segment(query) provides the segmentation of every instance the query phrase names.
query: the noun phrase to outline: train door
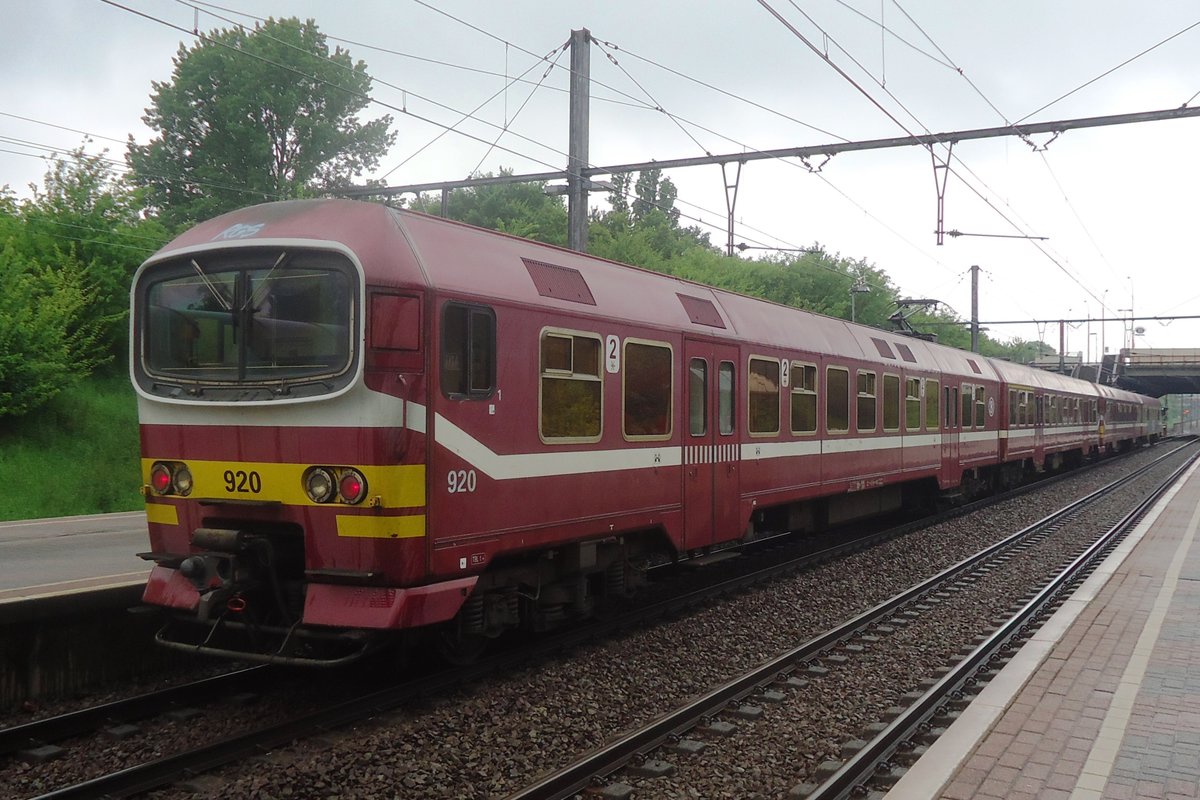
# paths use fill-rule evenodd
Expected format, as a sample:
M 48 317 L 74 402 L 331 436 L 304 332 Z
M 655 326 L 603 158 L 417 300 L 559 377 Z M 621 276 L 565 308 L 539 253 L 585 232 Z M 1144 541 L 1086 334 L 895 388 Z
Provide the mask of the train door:
M 736 403 L 739 383 L 737 348 L 712 342 L 689 339 L 685 341 L 686 378 L 684 383 L 687 418 L 683 438 L 684 512 L 685 548 L 692 549 L 707 546 L 718 540 L 726 540 L 739 535 L 738 511 L 740 503 L 738 418 Z
M 943 429 L 941 438 L 942 476 L 943 484 L 958 485 L 961 470 L 959 462 L 960 429 L 959 406 L 959 387 L 947 385 L 943 387 Z
M 1045 454 L 1044 446 L 1045 442 L 1046 400 L 1045 394 L 1038 394 L 1035 399 L 1034 442 L 1034 462 L 1039 465 L 1044 464 Z

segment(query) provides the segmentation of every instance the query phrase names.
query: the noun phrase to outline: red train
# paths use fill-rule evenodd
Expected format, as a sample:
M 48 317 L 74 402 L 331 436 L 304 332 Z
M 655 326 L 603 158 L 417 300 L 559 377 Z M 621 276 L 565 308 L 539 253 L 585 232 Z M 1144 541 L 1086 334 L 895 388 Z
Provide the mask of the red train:
M 141 266 L 132 285 L 131 373 L 138 395 L 152 571 L 143 600 L 170 612 L 160 640 L 187 650 L 297 663 L 339 663 L 412 629 L 435 630 L 443 646 L 464 657 L 509 627 L 540 629 L 586 614 L 600 598 L 633 589 L 648 560 L 698 554 L 783 529 L 813 529 L 947 495 L 971 495 L 1110 450 L 1152 441 L 1160 434 L 1158 401 L 424 215 L 364 203 L 321 200 L 265 204 L 225 215 L 184 233 Z

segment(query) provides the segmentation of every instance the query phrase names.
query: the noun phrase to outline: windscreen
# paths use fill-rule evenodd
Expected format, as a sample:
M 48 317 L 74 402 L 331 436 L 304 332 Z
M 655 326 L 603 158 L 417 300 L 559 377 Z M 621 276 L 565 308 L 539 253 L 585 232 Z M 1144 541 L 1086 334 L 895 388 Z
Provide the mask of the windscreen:
M 188 386 L 192 394 L 198 385 L 212 390 L 271 385 L 276 392 L 321 378 L 330 381 L 348 372 L 352 362 L 357 280 L 353 267 L 342 257 L 326 253 L 292 253 L 276 251 L 220 257 L 192 257 L 143 271 L 135 312 L 141 325 L 141 368 L 149 382 L 168 390 L 172 383 Z

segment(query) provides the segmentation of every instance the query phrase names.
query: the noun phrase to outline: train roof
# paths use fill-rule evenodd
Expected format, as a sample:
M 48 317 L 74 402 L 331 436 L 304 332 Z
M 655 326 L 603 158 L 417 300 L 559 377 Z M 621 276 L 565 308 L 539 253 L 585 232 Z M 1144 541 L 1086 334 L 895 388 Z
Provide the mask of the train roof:
M 422 259 L 431 280 L 439 289 L 483 298 L 508 300 L 718 338 L 734 338 L 773 347 L 794 348 L 824 356 L 836 355 L 873 361 L 892 360 L 898 366 L 996 380 L 997 376 L 987 359 L 977 355 L 716 288 L 675 277 L 473 227 L 427 215 L 398 211 L 396 217 Z
M 355 254 L 370 285 L 422 288 L 488 302 L 513 302 L 715 338 L 737 339 L 772 347 L 796 349 L 822 356 L 837 356 L 895 363 L 897 368 L 944 373 L 970 379 L 999 380 L 1072 392 L 1120 391 L 904 336 L 549 245 L 432 216 L 371 203 L 346 200 L 294 200 L 252 206 L 217 217 L 184 232 L 151 258 L 148 264 L 188 251 L 253 246 L 263 247 L 341 245 Z

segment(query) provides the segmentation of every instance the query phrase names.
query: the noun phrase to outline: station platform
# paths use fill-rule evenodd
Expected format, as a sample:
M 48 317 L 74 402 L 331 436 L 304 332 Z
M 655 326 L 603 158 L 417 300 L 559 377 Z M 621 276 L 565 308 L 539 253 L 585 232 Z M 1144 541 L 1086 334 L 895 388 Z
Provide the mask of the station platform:
M 1030 641 L 1026 643 L 953 724 L 890 790 L 886 799 L 941 798 L 951 800 L 1130 800 L 1137 798 L 1172 800 L 1200 797 L 1200 540 L 1200 463 L 1161 500 L 1132 533 Z
M 151 567 L 135 555 L 147 548 L 146 519 L 143 511 L 0 523 L 0 622 L 20 607 L 23 614 L 33 605 L 56 598 L 64 601 L 87 592 L 94 600 L 96 592 L 111 592 L 122 598 L 140 594 Z

